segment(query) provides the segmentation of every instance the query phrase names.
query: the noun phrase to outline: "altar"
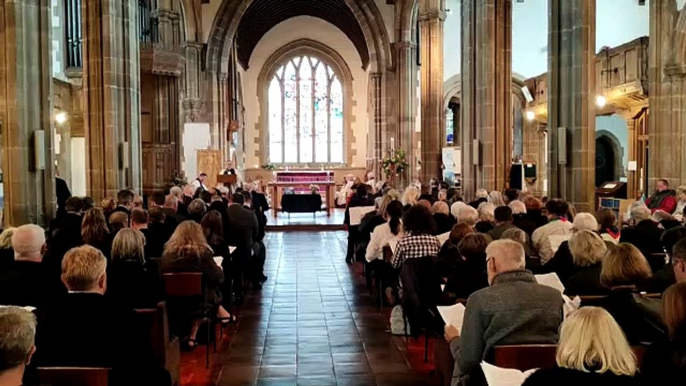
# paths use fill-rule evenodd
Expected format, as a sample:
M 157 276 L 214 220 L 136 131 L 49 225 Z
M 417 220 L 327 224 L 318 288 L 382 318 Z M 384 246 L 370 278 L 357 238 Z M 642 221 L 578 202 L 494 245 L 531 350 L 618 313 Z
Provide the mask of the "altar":
M 335 188 L 334 173 L 330 171 L 281 171 L 275 173 L 275 177 L 273 181 L 268 184 L 270 190 L 272 214 L 276 218 L 279 211 L 296 212 L 316 212 L 324 209 L 329 217 L 331 215 L 331 211 L 334 206 Z M 318 192 L 313 192 L 313 187 L 317 188 Z M 289 196 L 284 203 L 284 195 Z M 300 205 L 301 200 L 303 205 Z

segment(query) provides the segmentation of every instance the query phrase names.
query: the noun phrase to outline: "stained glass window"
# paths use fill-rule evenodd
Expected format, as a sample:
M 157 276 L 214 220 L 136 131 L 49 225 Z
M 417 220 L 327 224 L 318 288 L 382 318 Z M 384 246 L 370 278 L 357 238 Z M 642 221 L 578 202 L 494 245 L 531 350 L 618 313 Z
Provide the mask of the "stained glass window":
M 454 142 L 454 111 L 449 107 L 446 111 L 446 142 L 450 144 Z
M 320 164 L 344 162 L 344 119 L 343 88 L 338 76 L 331 66 L 314 57 L 304 56 L 293 58 L 277 70 L 269 85 L 268 97 L 269 161 L 274 164 Z

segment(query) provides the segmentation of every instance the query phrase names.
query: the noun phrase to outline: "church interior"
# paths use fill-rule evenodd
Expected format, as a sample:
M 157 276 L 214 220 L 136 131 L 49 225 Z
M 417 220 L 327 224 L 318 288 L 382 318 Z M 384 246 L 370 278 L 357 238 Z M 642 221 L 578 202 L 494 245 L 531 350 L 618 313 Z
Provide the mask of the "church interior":
M 686 0 L 0 0 L 0 341 L 0 358 L 23 352 L 16 364 L 0 361 L 0 384 L 107 385 L 131 384 L 192 385 L 389 385 L 500 386 L 508 376 L 527 386 L 565 381 L 626 385 L 673 382 L 686 374 L 686 247 L 686 111 Z M 73 320 L 130 322 L 109 308 L 123 304 L 151 324 L 109 334 Z M 83 335 L 60 357 L 55 336 L 71 333 Z M 199 288 L 200 311 L 189 317 L 187 290 Z M 133 365 L 121 357 L 151 351 L 149 366 Z M 73 310 L 72 320 L 52 307 Z M 104 353 L 89 346 L 100 340 Z

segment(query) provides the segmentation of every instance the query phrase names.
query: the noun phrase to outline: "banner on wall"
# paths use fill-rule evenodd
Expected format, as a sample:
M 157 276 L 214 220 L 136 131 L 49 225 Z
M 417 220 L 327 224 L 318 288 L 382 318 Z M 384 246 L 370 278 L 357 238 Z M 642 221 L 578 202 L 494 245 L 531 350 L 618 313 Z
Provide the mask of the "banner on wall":
M 456 171 L 454 156 L 454 147 L 443 147 L 442 150 L 443 177 L 443 181 L 449 182 L 455 180 L 455 169 Z

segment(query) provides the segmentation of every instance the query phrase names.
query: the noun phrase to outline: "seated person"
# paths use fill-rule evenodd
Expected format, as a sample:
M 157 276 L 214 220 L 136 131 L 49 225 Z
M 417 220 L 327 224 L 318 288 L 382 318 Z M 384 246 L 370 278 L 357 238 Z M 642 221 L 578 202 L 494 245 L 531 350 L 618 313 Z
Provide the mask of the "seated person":
M 111 251 L 112 242 L 114 237 L 114 234 L 110 232 L 103 211 L 98 208 L 94 208 L 85 212 L 82 224 L 82 229 L 81 231 L 83 243 L 94 247 L 98 249 L 109 259 Z M 123 210 L 112 213 L 121 213 Z
M 90 245 L 71 249 L 64 257 L 62 279 L 69 292 L 62 301 L 49 308 L 39 311 L 36 344 L 39 348 L 35 357 L 35 365 L 39 367 L 99 367 L 112 368 L 110 385 L 133 384 L 161 384 L 156 376 L 157 368 L 152 350 L 148 346 L 142 330 L 143 326 L 134 311 L 121 308 L 104 296 L 107 285 L 107 258 L 98 250 Z
M 533 248 L 537 253 L 543 265 L 547 264 L 554 256 L 560 244 L 571 236 L 573 226 L 567 217 L 569 207 L 567 203 L 559 199 L 554 199 L 546 202 L 547 217 L 549 222 L 534 231 L 531 238 Z
M 602 308 L 594 307 L 583 307 L 570 314 L 562 325 L 556 358 L 557 367 L 537 370 L 524 381 L 523 386 L 574 385 L 642 385 L 637 376 L 636 360 L 632 351 L 620 328 L 609 313 Z
M 109 221 L 109 227 L 112 233 L 115 234 L 122 229 L 129 227 L 129 214 L 119 211 L 121 212 L 115 212 L 110 216 Z M 138 209 L 143 210 L 140 208 L 133 208 Z
M 52 278 L 43 261 L 43 254 L 45 250 L 45 232 L 39 225 L 27 224 L 19 227 L 14 230 L 11 241 L 15 259 L 0 271 L 0 305 L 9 305 L 39 307 L 46 305 L 65 292 L 63 287 L 57 280 Z
M 443 201 L 436 201 L 432 207 L 433 218 L 437 225 L 436 234 L 437 235 L 443 234 L 451 231 L 452 227 L 456 224 L 456 220 L 450 215 L 450 211 L 447 203 Z
M 569 248 L 571 252 L 574 267 L 571 275 L 565 285 L 565 293 L 569 295 L 604 295 L 609 291 L 600 284 L 601 263 L 607 248 L 606 244 L 600 236 L 594 232 L 588 230 L 575 233 L 569 241 Z
M 437 238 L 433 236 L 435 229 L 435 223 L 429 210 L 425 207 L 421 205 L 413 205 L 405 215 L 403 222 L 405 236 L 400 239 L 393 254 L 391 265 L 399 270 L 406 259 L 417 258 L 422 258 L 428 256 L 436 257 L 440 249 L 441 245 Z
M 486 269 L 486 249 L 491 240 L 490 236 L 479 233 L 471 233 L 464 236 L 457 246 L 459 256 L 456 264 L 448 269 L 446 273 L 448 278 L 444 291 L 444 293 L 452 294 L 456 299 L 466 299 L 474 292 L 483 288 L 488 287 L 488 279 Z
M 610 291 L 610 295 L 593 303 L 606 309 L 613 317 L 624 332 L 631 345 L 651 343 L 660 338 L 663 331 L 652 323 L 649 318 L 642 316 L 642 307 L 633 295 L 638 295 L 641 289 L 646 289 L 646 285 L 652 274 L 647 261 L 636 247 L 627 243 L 620 243 L 615 248 L 611 248 L 603 257 L 600 278 L 600 283 Z
M 501 206 L 494 209 L 495 226 L 488 234 L 493 240 L 497 240 L 501 238 L 502 234 L 507 230 L 511 229 L 516 227 L 512 223 L 513 219 L 512 210 L 509 206 Z
M 222 270 L 213 259 L 214 253 L 207 242 L 200 225 L 193 221 L 187 220 L 180 224 L 165 247 L 163 255 L 159 262 L 161 272 L 198 272 L 202 273 L 205 290 L 205 305 L 209 307 L 216 307 L 218 317 L 223 320 L 231 320 L 231 316 L 222 306 L 222 293 L 219 287 L 224 280 L 224 275 Z M 197 319 L 192 325 L 189 337 L 184 343 L 187 349 L 191 349 L 197 346 L 196 337 L 201 322 Z
M 683 278 L 682 280 L 686 279 L 686 265 L 679 265 L 679 270 L 675 267 L 686 258 L 686 244 L 681 243 L 684 247 L 675 250 L 674 248 L 677 243 L 686 237 L 686 228 L 682 226 L 667 230 L 662 234 L 661 241 L 666 253 L 669 258 L 669 263 L 667 263 L 663 269 L 655 273 L 655 288 L 657 292 L 662 292 L 677 281 L 675 274 L 680 273 Z M 679 257 L 675 256 L 678 252 Z
M 34 314 L 28 311 L 18 307 L 2 307 L 0 313 L 0 385 L 14 386 L 23 384 L 24 373 L 27 365 L 31 362 L 33 355 L 36 350 L 35 342 L 36 326 L 36 319 Z
M 486 250 L 486 259 L 489 287 L 473 293 L 468 299 L 461 332 L 451 325 L 445 327 L 445 338 L 449 341 L 455 362 L 453 377 L 453 385 L 461 384 L 483 384 L 483 374 L 479 364 L 490 357 L 494 346 L 506 344 L 552 344 L 557 342 L 559 328 L 563 318 L 563 300 L 558 290 L 537 283 L 533 274 L 525 269 L 525 253 L 523 247 L 518 242 L 510 240 L 498 240 L 490 243 Z
M 134 309 L 141 308 L 155 308 L 157 303 L 163 299 L 163 285 L 157 264 L 145 258 L 144 248 L 145 244 L 145 237 L 139 230 L 127 228 L 118 232 L 113 242 L 111 262 L 108 272 L 108 286 L 106 295 L 123 307 Z M 145 212 L 139 208 L 132 211 L 132 217 L 138 211 Z
M 631 210 L 630 221 L 634 226 L 623 229 L 621 233 L 620 242 L 632 244 L 644 253 L 648 258 L 651 253 L 663 253 L 664 251 L 660 239 L 664 230 L 660 228 L 658 223 L 653 221 L 650 209 L 640 204 Z
M 686 376 L 686 282 L 680 282 L 667 289 L 663 295 L 662 304 L 662 318 L 668 330 L 668 335 L 650 346 L 643 360 L 641 371 L 647 379 L 660 380 L 659 385 L 681 385 Z

